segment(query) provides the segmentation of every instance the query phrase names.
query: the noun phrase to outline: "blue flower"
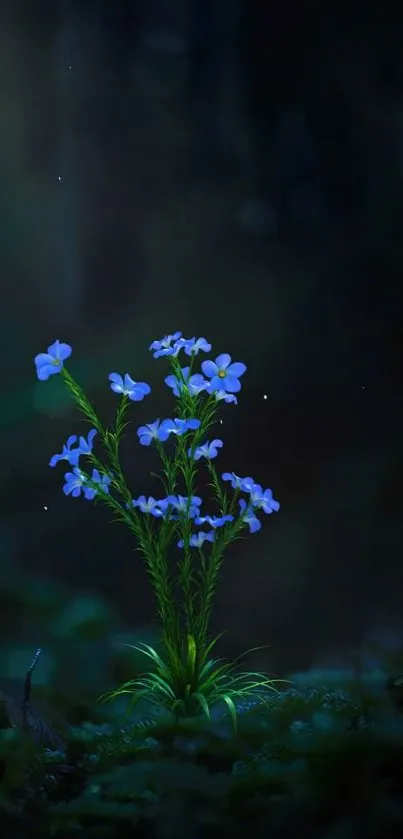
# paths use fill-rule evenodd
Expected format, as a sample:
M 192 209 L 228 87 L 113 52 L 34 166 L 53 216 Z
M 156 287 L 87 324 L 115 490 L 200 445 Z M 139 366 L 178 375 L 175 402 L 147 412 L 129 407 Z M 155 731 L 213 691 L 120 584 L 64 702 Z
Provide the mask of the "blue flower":
M 207 388 L 208 384 L 207 382 L 201 374 L 194 374 L 189 377 L 190 367 L 186 367 L 181 370 L 184 381 L 183 381 L 178 377 L 172 374 L 168 375 L 164 380 L 168 387 L 172 389 L 174 396 L 179 397 L 186 389 L 191 396 L 195 396 Z
M 109 485 L 111 482 L 111 478 L 106 474 L 100 475 L 99 471 L 95 468 L 94 468 L 92 473 L 91 480 L 94 483 L 99 484 L 99 488 L 105 493 L 109 493 Z M 92 500 L 98 494 L 98 490 L 94 487 L 86 486 L 84 485 L 83 490 L 85 498 L 88 500 Z
M 50 467 L 54 467 L 59 461 L 64 460 L 68 461 L 72 465 L 70 458 L 73 454 L 71 451 L 71 447 L 77 440 L 77 435 L 71 435 L 63 446 L 62 452 L 60 454 L 56 454 L 51 457 L 49 464 Z
M 90 454 L 92 451 L 92 446 L 93 440 L 97 433 L 97 429 L 91 429 L 87 436 L 87 440 L 81 435 L 79 439 L 79 443 L 80 453 L 86 455 Z
M 82 436 L 79 437 L 78 445 L 75 449 L 71 449 L 71 446 L 77 441 L 77 436 L 73 435 L 68 438 L 67 443 L 63 446 L 62 453 L 53 455 L 49 463 L 52 468 L 61 460 L 67 460 L 71 466 L 78 466 L 80 455 L 87 455 L 91 453 L 93 440 L 97 433 L 96 429 L 91 429 L 87 436 L 87 440 Z
M 165 442 L 172 431 L 172 420 L 168 419 L 161 421 L 158 419 L 153 422 L 138 428 L 137 433 L 141 445 L 148 446 L 152 443 L 153 440 L 157 440 L 161 442 Z
M 172 425 L 170 431 L 170 433 L 181 435 L 185 433 L 189 430 L 195 430 L 200 427 L 201 423 L 199 419 L 193 418 L 187 420 L 176 418 L 171 421 Z
M 233 473 L 226 472 L 221 475 L 222 481 L 229 481 L 233 489 L 240 490 L 246 492 L 250 492 L 255 484 L 254 480 L 250 477 L 242 478 Z
M 253 511 L 246 503 L 245 499 L 240 499 L 239 503 L 241 511 L 241 517 L 244 523 L 249 525 L 249 529 L 251 533 L 256 532 L 261 529 L 261 523 L 257 518 Z
M 208 360 L 204 361 L 201 366 L 204 375 L 210 380 L 209 387 L 211 392 L 222 390 L 231 393 L 237 392 L 242 388 L 238 378 L 243 375 L 246 370 L 246 365 L 240 362 L 231 363 L 231 355 L 224 353 L 217 356 L 215 362 Z
M 63 366 L 63 362 L 71 355 L 72 351 L 71 346 L 58 340 L 56 340 L 53 344 L 48 347 L 47 353 L 41 353 L 36 356 L 34 360 L 36 366 L 37 378 L 42 381 L 46 381 L 51 376 L 60 373 Z
M 175 419 L 165 419 L 162 422 L 158 419 L 152 423 L 139 427 L 137 431 L 140 444 L 146 446 L 150 445 L 153 440 L 158 440 L 165 443 L 171 433 L 181 435 L 200 426 L 200 421 L 196 419 L 183 420 L 175 417 Z
M 224 401 L 227 403 L 232 403 L 237 404 L 238 401 L 235 395 L 231 393 L 227 393 L 226 391 L 222 390 L 215 390 L 211 389 L 211 385 L 208 385 L 206 389 L 209 394 L 214 394 L 216 401 Z
M 153 353 L 153 358 L 158 358 L 163 356 L 170 355 L 168 356 L 176 355 L 180 348 L 172 347 L 172 341 L 178 342 L 182 335 L 182 334 L 179 330 L 171 335 L 167 335 L 161 340 L 153 341 L 149 348 Z
M 202 502 L 201 497 L 194 496 L 190 498 L 179 495 L 168 495 L 166 501 L 180 514 L 187 514 L 190 519 L 200 514 L 199 508 Z M 179 517 L 174 515 L 170 517 L 174 520 Z
M 201 351 L 208 352 L 211 350 L 211 346 L 204 337 L 188 339 L 183 338 L 181 332 L 177 332 L 173 334 L 165 336 L 162 340 L 154 341 L 150 346 L 150 350 L 152 350 L 154 358 L 165 356 L 177 357 L 182 348 L 188 356 L 195 356 Z
M 86 500 L 92 500 L 99 491 L 94 487 L 86 486 L 88 479 L 84 473 L 76 466 L 72 472 L 66 473 L 64 477 L 66 482 L 63 487 L 63 491 L 66 496 L 71 495 L 74 497 L 79 497 L 83 491 Z M 111 480 L 110 476 L 103 474 L 101 476 L 97 469 L 93 469 L 92 475 L 90 481 L 99 485 L 103 492 L 108 493 Z
M 271 489 L 266 489 L 264 492 L 260 484 L 254 484 L 250 491 L 250 502 L 254 508 L 261 509 L 267 514 L 271 514 L 273 512 L 277 512 L 280 508 L 279 502 L 275 500 Z
M 200 549 L 205 541 L 214 542 L 215 536 L 213 530 L 207 533 L 200 531 L 196 534 L 192 535 L 189 541 L 189 545 Z M 181 540 L 177 543 L 179 548 L 184 548 L 184 540 Z
M 145 495 L 142 495 L 132 501 L 133 507 L 138 507 L 142 513 L 149 513 L 157 518 L 161 518 L 166 510 L 169 502 L 165 499 L 159 501 L 151 497 L 146 498 Z
M 142 401 L 145 395 L 147 395 L 151 392 L 151 388 L 147 383 L 134 381 L 127 372 L 125 375 L 124 380 L 120 374 L 115 373 L 111 373 L 108 378 L 111 383 L 111 389 L 116 393 L 126 395 L 133 401 Z
M 197 355 L 200 351 L 207 352 L 211 352 L 211 344 L 203 337 L 197 338 L 199 339 L 194 338 L 186 340 L 183 346 L 185 353 L 189 356 L 193 356 Z
M 203 445 L 196 447 L 195 451 L 193 456 L 194 460 L 198 460 L 203 457 L 210 459 L 215 458 L 218 454 L 218 449 L 223 446 L 223 441 L 219 439 L 214 439 L 213 441 L 204 443 Z M 188 452 L 188 456 L 191 456 L 193 450 L 189 449 Z
M 209 515 L 201 517 L 201 516 L 196 517 L 194 521 L 196 525 L 202 525 L 206 523 L 214 528 L 218 528 L 224 526 L 227 522 L 231 522 L 235 519 L 232 515 L 214 516 L 207 516 Z
M 66 482 L 63 487 L 63 491 L 66 496 L 70 495 L 70 494 L 74 497 L 79 497 L 86 479 L 85 475 L 77 467 L 71 472 L 67 472 L 64 476 Z

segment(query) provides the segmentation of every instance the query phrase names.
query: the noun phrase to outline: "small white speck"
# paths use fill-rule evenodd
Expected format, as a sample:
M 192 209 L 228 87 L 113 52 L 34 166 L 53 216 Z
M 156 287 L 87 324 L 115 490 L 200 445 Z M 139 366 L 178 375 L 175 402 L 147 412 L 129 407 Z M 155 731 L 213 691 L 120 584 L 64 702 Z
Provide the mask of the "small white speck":
M 223 420 L 221 418 L 220 420 L 220 424 L 223 424 Z
M 263 397 L 264 400 L 267 400 L 268 398 L 267 394 L 264 394 Z
M 48 511 L 48 506 L 44 505 L 43 509 L 46 511 Z
M 364 385 L 360 385 L 361 389 L 364 390 L 366 389 L 366 386 Z
M 68 70 L 70 71 L 72 69 L 72 65 L 68 65 Z
M 58 181 L 61 182 L 62 182 L 62 177 L 60 176 L 58 176 Z

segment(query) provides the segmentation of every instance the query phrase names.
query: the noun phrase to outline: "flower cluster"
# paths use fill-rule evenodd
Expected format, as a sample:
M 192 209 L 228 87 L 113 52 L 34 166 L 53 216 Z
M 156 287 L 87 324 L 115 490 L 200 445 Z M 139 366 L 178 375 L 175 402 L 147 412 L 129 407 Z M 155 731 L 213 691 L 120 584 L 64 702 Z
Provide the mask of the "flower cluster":
M 175 419 L 166 419 L 162 421 L 158 419 L 151 423 L 138 427 L 137 434 L 141 445 L 148 446 L 154 441 L 165 442 L 172 433 L 178 436 L 185 434 L 189 430 L 194 430 L 200 427 L 200 421 L 196 419 L 185 420 L 177 418 Z
M 53 455 L 50 460 L 49 464 L 52 468 L 60 461 L 65 460 L 72 466 L 77 467 L 79 462 L 79 457 L 82 455 L 89 455 L 92 451 L 92 445 L 94 437 L 97 433 L 96 429 L 92 429 L 89 433 L 86 440 L 82 435 L 79 439 L 77 448 L 72 449 L 72 447 L 77 441 L 77 435 L 71 435 L 63 446 L 62 452 L 58 454 Z
M 72 497 L 79 497 L 82 491 L 84 496 L 87 500 L 93 500 L 100 490 L 107 494 L 109 491 L 109 485 L 111 482 L 111 477 L 106 474 L 100 474 L 98 470 L 94 468 L 90 479 L 76 466 L 73 471 L 65 474 L 65 482 L 63 489 L 65 495 L 72 495 Z
M 280 507 L 271 490 L 263 488 L 250 477 L 242 478 L 233 473 L 225 472 L 221 475 L 222 481 L 228 482 L 236 493 L 232 504 L 224 503 L 225 494 L 217 490 L 220 507 L 220 515 L 201 515 L 201 499 L 196 495 L 184 496 L 170 492 L 160 500 L 142 495 L 128 502 L 127 493 L 117 478 L 114 470 L 121 471 L 111 452 L 116 452 L 123 425 L 122 421 L 128 401 L 141 401 L 152 392 L 148 383 L 134 380 L 127 372 L 123 375 L 113 372 L 109 375 L 110 389 L 122 398 L 114 432 L 106 431 L 96 417 L 96 427 L 92 428 L 86 437 L 71 435 L 60 452 L 50 458 L 50 467 L 65 460 L 73 470 L 65 473 L 64 493 L 75 498 L 82 494 L 89 501 L 97 496 L 110 497 L 110 488 L 120 491 L 121 500 L 114 499 L 115 506 L 125 499 L 125 509 L 131 508 L 142 514 L 180 524 L 185 520 L 197 526 L 207 525 L 211 530 L 191 532 L 186 528 L 186 541 L 183 534 L 177 543 L 181 549 L 185 546 L 201 548 L 205 541 L 214 542 L 219 528 L 230 528 L 228 535 L 235 536 L 239 525 L 248 526 L 251 533 L 258 531 L 262 525 L 255 513 L 262 511 L 267 514 L 278 511 Z M 154 358 L 170 357 L 173 372 L 165 378 L 165 382 L 177 399 L 182 413 L 199 413 L 199 416 L 179 416 L 172 418 L 158 419 L 137 428 L 139 443 L 144 446 L 156 445 L 163 456 L 160 446 L 170 438 L 184 438 L 186 445 L 180 448 L 180 456 L 187 459 L 187 463 L 175 461 L 176 470 L 193 477 L 193 464 L 203 459 L 213 476 L 214 485 L 218 488 L 218 479 L 212 463 L 224 445 L 221 439 L 203 439 L 213 416 L 212 405 L 219 401 L 236 402 L 235 394 L 241 390 L 240 378 L 246 370 L 245 364 L 232 361 L 231 356 L 223 352 L 214 359 L 201 362 L 201 373 L 192 373 L 192 364 L 199 352 L 210 352 L 211 346 L 205 338 L 184 339 L 179 331 L 151 343 L 150 349 Z M 44 381 L 56 373 L 64 374 L 66 382 L 81 409 L 90 418 L 94 417 L 84 396 L 64 366 L 64 361 L 70 357 L 72 350 L 70 346 L 57 340 L 43 353 L 36 356 L 35 361 L 38 379 Z M 106 470 L 93 452 L 93 442 L 98 433 L 111 462 Z M 92 475 L 87 474 L 80 466 L 81 456 L 87 457 L 93 466 Z M 190 359 L 190 364 L 182 369 L 177 357 L 182 350 Z M 207 399 L 206 407 L 200 407 L 199 398 L 202 394 Z M 237 498 L 240 492 L 246 497 Z M 176 478 L 171 486 L 176 487 Z
M 65 495 L 106 503 L 131 531 L 146 562 L 156 601 L 164 659 L 149 645 L 141 645 L 136 648 L 151 660 L 153 669 L 110 693 L 108 698 L 129 693 L 166 707 L 177 715 L 192 715 L 198 707 L 210 720 L 210 707 L 224 701 L 236 728 L 236 700 L 253 702 L 259 694 L 273 688 L 271 679 L 264 674 L 238 672 L 236 664 L 220 663 L 210 656 L 217 639 L 211 640 L 210 627 L 211 611 L 225 548 L 247 526 L 252 534 L 262 528 L 257 513 L 271 514 L 280 508 L 270 489 L 264 489 L 250 477 L 242 478 L 232 472 L 223 472 L 220 482 L 214 463 L 223 447 L 223 441 L 210 433 L 219 402 L 236 403 L 246 365 L 224 353 L 201 363 L 201 371 L 194 371 L 194 362 L 200 352 L 209 353 L 212 347 L 205 338 L 185 339 L 177 332 L 152 343 L 150 348 L 155 358 L 166 357 L 172 370 L 164 380 L 176 399 L 175 416 L 143 424 L 136 430 L 140 445 L 155 448 L 163 467 L 159 476 L 164 488 L 161 498 L 142 495 L 133 499 L 120 463 L 120 444 L 123 432 L 127 426 L 126 413 L 130 403 L 141 401 L 151 393 L 150 386 L 126 373 L 111 372 L 109 376 L 110 388 L 118 397 L 115 423 L 109 429 L 104 426 L 89 399 L 64 365 L 73 351 L 70 346 L 57 340 L 35 359 L 38 380 L 45 381 L 55 374 L 60 374 L 80 411 L 91 427 L 87 436 L 70 435 L 60 452 L 50 458 L 50 467 L 66 462 L 71 470 L 65 473 L 63 489 Z M 196 484 L 197 471 L 202 465 L 207 469 L 218 509 L 215 514 L 203 510 Z M 169 547 L 176 544 L 179 549 L 174 573 L 169 563 Z M 182 368 L 179 358 L 181 351 L 189 360 Z M 82 464 L 84 457 L 92 469 L 88 472 Z M 233 489 L 232 498 L 227 497 L 228 485 Z M 95 442 L 99 444 L 100 454 L 93 450 Z M 206 546 L 209 552 L 208 561 L 204 553 Z

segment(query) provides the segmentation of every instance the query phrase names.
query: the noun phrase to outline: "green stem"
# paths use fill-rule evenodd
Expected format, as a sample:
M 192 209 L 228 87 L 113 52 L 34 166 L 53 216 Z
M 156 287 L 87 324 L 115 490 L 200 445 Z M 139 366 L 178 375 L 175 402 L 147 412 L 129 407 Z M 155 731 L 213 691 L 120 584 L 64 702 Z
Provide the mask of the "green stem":
M 155 544 L 147 519 L 143 522 L 132 506 L 132 495 L 126 483 L 120 462 L 119 451 L 120 438 L 125 426 L 124 420 L 128 405 L 128 399 L 124 394 L 117 410 L 115 428 L 111 431 L 104 427 L 92 405 L 79 385 L 64 366 L 62 372 L 65 383 L 84 418 L 92 424 L 98 432 L 104 449 L 108 457 L 109 463 L 107 467 L 91 452 L 90 459 L 99 471 L 111 473 L 111 485 L 118 493 L 124 503 L 119 503 L 111 494 L 102 492 L 97 484 L 93 485 L 101 499 L 116 512 L 119 519 L 124 521 L 136 538 L 141 552 L 146 561 L 147 568 L 157 601 L 158 610 L 164 633 L 174 624 L 174 608 L 172 604 L 172 588 L 169 582 L 168 567 L 166 552 L 161 552 Z M 88 476 L 88 484 L 92 484 Z

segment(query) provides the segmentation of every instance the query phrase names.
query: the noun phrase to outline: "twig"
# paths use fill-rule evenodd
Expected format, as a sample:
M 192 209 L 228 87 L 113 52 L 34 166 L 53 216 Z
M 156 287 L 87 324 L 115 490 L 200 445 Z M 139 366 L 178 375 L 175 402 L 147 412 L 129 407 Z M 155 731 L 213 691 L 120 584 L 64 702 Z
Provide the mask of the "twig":
M 24 689 L 24 694 L 22 704 L 22 711 L 23 719 L 25 726 L 27 723 L 27 714 L 28 710 L 31 691 L 31 685 L 32 675 L 37 663 L 39 658 L 42 653 L 42 649 L 38 648 L 35 653 L 34 657 L 28 670 L 25 678 Z

